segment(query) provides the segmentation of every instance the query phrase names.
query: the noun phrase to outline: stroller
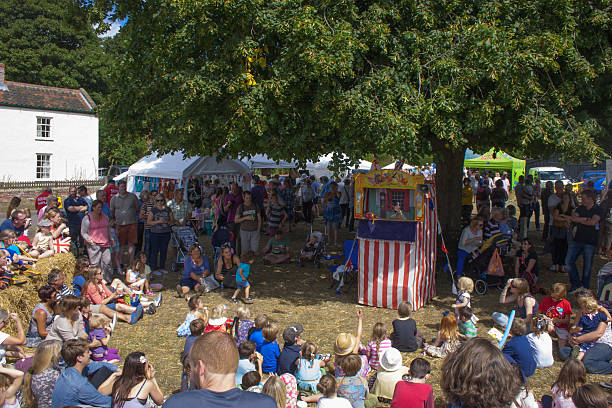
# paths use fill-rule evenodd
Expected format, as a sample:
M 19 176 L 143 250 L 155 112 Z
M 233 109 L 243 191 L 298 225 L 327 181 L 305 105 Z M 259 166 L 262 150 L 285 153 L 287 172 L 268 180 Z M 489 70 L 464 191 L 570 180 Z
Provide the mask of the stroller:
M 212 268 L 216 268 L 217 263 L 221 255 L 221 251 L 222 247 L 226 244 L 230 244 L 233 253 L 235 253 L 234 237 L 232 232 L 225 226 L 220 226 L 212 235 L 211 239 L 212 243 L 213 251 L 213 256 L 214 260 Z
M 315 268 L 317 268 L 320 264 L 321 258 L 325 251 L 325 234 L 319 231 L 312 231 L 312 224 L 311 226 L 311 230 L 306 240 L 305 244 L 308 244 L 311 238 L 312 237 L 316 238 L 316 242 L 314 244 L 314 250 L 310 259 L 302 258 L 305 253 L 304 248 L 301 249 L 300 253 L 297 257 L 296 261 L 301 268 L 305 261 L 312 261 Z
M 171 238 L 177 250 L 176 260 L 172 264 L 171 268 L 173 272 L 178 271 L 179 265 L 183 265 L 185 259 L 188 254 L 189 248 L 194 244 L 199 244 L 196 232 L 192 226 L 173 226 L 171 234 Z
M 346 240 L 343 246 L 344 250 L 344 254 L 334 257 L 335 258 L 344 257 L 343 263 L 339 265 L 330 267 L 329 268 L 333 273 L 333 280 L 330 289 L 337 283 L 336 294 L 341 294 L 340 290 L 343 286 L 350 287 L 357 282 L 358 276 L 359 250 L 359 245 L 356 239 L 354 240 Z
M 508 265 L 503 265 L 503 258 L 510 252 L 511 241 L 508 237 L 500 233 L 492 236 L 485 241 L 477 254 L 468 259 L 466 266 L 466 276 L 473 279 L 476 293 L 480 295 L 486 294 L 489 287 L 497 287 L 501 288 L 505 282 L 504 267 L 508 268 Z M 497 267 L 490 268 L 492 264 Z

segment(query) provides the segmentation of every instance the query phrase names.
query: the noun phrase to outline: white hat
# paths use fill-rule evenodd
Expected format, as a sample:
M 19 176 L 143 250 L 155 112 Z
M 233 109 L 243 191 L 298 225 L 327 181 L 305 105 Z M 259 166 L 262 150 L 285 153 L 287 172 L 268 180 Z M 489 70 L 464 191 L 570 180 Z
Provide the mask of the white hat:
M 380 366 L 386 371 L 397 371 L 402 365 L 402 356 L 399 350 L 395 348 L 391 347 L 384 351 L 380 361 Z

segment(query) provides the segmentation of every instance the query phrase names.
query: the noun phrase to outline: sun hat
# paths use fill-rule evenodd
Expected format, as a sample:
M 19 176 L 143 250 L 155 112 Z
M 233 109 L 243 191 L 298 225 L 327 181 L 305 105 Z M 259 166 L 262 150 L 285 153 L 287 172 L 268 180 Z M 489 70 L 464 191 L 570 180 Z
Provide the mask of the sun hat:
M 402 357 L 400 351 L 395 348 L 391 347 L 384 351 L 380 361 L 380 366 L 386 371 L 397 371 L 402 365 Z
M 48 219 L 42 219 L 37 225 L 40 227 L 49 227 L 53 225 L 53 223 Z
M 355 346 L 356 341 L 355 337 L 351 334 L 347 333 L 340 333 L 336 338 L 334 346 L 334 354 L 342 356 L 347 355 L 351 353 Z

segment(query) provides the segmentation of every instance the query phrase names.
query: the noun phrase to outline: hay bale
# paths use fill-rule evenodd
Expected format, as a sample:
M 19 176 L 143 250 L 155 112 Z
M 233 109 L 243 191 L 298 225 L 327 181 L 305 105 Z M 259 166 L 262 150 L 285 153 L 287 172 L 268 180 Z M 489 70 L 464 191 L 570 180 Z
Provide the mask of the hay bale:
M 20 318 L 25 330 L 27 330 L 31 314 L 34 307 L 39 301 L 37 290 L 47 282 L 47 276 L 51 270 L 57 268 L 64 272 L 66 283 L 70 286 L 74 272 L 76 261 L 74 256 L 70 253 L 63 253 L 38 261 L 35 269 L 40 272 L 40 276 L 31 277 L 27 278 L 28 282 L 22 285 L 13 285 L 6 289 L 0 292 L 0 308 L 5 309 L 10 313 L 17 313 Z M 12 334 L 16 334 L 14 322 L 10 321 L 4 331 Z

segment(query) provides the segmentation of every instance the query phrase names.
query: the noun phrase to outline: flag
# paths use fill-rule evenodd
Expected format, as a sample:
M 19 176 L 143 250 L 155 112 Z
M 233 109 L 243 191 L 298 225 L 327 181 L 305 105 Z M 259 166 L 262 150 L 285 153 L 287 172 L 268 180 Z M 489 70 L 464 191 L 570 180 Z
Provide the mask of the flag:
M 64 237 L 63 235 L 53 240 L 53 247 L 55 251 L 55 253 L 64 253 L 69 252 L 71 243 L 71 238 L 69 237 Z

